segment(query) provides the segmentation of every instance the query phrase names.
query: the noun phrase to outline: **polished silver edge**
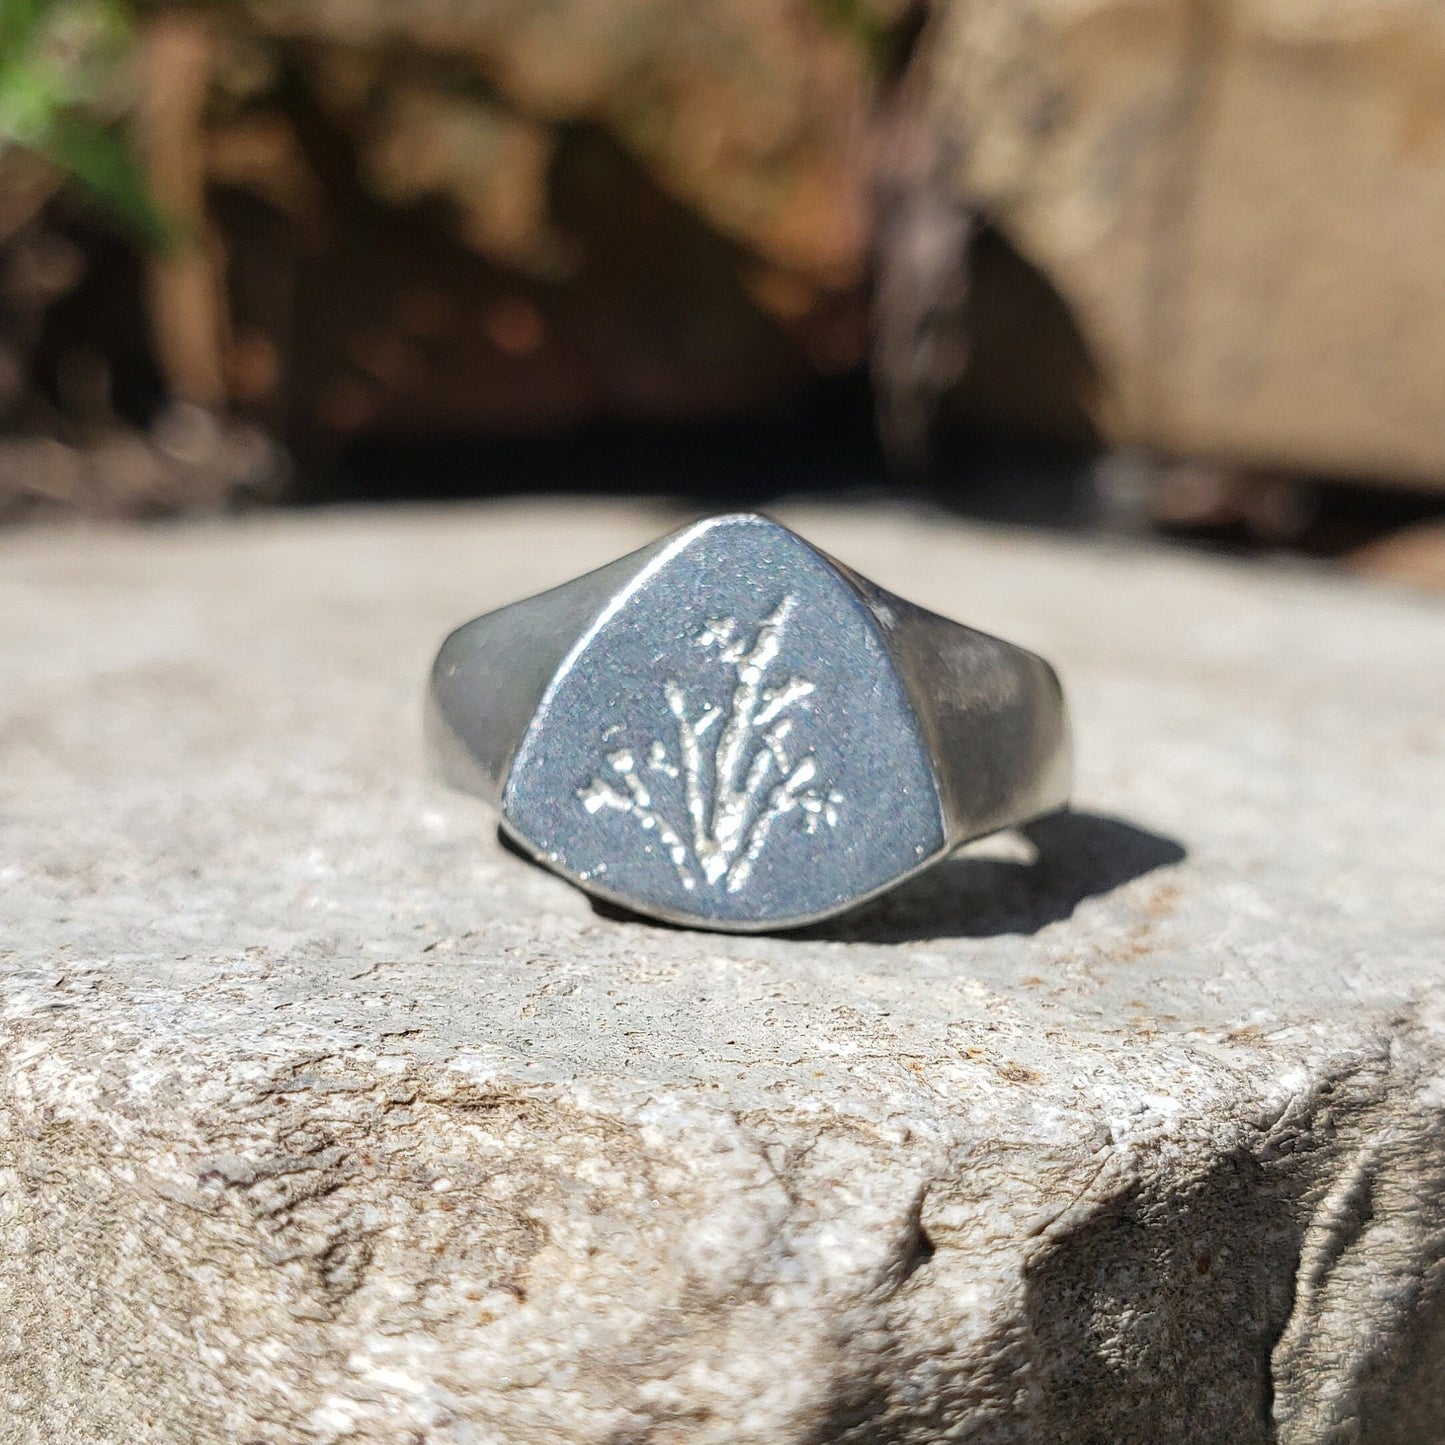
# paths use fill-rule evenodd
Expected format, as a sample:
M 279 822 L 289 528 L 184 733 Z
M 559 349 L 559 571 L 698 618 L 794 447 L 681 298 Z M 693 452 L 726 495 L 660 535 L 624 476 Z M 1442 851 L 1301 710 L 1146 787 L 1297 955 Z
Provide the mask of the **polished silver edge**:
M 1061 681 L 1055 669 L 1041 656 L 1023 647 L 924 608 L 886 590 L 824 551 L 822 555 L 856 590 L 876 620 L 928 743 L 951 849 L 1067 807 L 1072 787 L 1073 759 L 1072 728 Z M 976 757 L 987 757 L 997 778 L 997 797 L 990 797 L 977 783 Z
M 625 584 L 601 607 L 577 636 L 552 671 L 552 677 L 538 698 L 528 721 L 513 746 L 500 787 L 500 812 L 506 817 L 508 792 L 512 775 L 519 762 L 525 762 L 528 747 L 536 733 L 538 718 L 545 712 L 570 664 L 580 657 L 596 636 L 642 586 L 696 537 L 722 523 L 732 522 L 753 514 L 726 514 L 721 516 L 701 519 L 625 556 L 619 562 L 641 562 Z M 615 563 L 585 575 L 590 579 L 597 578 L 619 563 Z
M 847 901 L 809 914 L 762 920 L 718 919 L 650 904 L 644 909 L 625 896 L 614 892 L 592 879 L 583 880 L 540 851 L 514 828 L 504 814 L 499 814 L 499 826 L 513 844 L 529 858 L 574 886 L 643 921 L 655 920 L 699 931 L 751 935 L 796 930 L 839 917 L 889 892 L 952 853 L 956 846 L 946 842 L 942 848 L 921 860 L 916 866 L 869 891 L 855 895 Z
M 674 539 L 669 535 L 550 589 L 491 610 L 454 629 L 443 642 L 430 670 L 427 692 L 426 735 L 432 770 L 445 782 L 479 796 L 501 810 L 511 769 L 540 707 L 553 688 L 559 672 L 596 629 L 620 589 L 627 588 Z M 477 685 L 490 673 L 506 673 L 517 685 L 505 690 Z M 530 660 L 527 673 L 516 664 L 518 654 Z

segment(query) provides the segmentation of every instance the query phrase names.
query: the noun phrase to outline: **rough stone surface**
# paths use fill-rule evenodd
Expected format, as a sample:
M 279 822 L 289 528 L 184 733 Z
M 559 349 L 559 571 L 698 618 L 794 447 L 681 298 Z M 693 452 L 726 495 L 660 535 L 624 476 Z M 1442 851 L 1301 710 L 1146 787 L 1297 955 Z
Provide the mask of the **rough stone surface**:
M 1253 464 L 1407 480 L 1438 489 L 1445 474 L 1445 295 L 1436 239 L 1445 225 L 1445 105 L 1438 79 L 1445 61 L 1445 18 L 1429 0 L 1159 0 L 944 0 L 926 56 L 937 119 L 957 148 L 957 186 L 1057 288 L 1078 323 L 1097 369 L 1102 422 L 1120 440 Z
M 0 1441 L 10 1442 L 1003 1442 L 1419 1442 L 1445 1438 L 1445 1011 L 1442 1007 L 1441 611 L 1357 582 L 971 530 L 936 517 L 799 509 L 782 517 L 886 586 L 1054 657 L 1073 693 L 1080 743 L 1079 812 L 973 852 L 843 922 L 786 939 L 711 936 L 597 915 L 580 894 L 504 850 L 479 805 L 426 783 L 419 763 L 419 694 L 432 647 L 458 619 L 621 553 L 679 520 L 655 510 L 514 506 L 401 515 L 319 515 L 131 533 L 10 535 L 0 549 Z

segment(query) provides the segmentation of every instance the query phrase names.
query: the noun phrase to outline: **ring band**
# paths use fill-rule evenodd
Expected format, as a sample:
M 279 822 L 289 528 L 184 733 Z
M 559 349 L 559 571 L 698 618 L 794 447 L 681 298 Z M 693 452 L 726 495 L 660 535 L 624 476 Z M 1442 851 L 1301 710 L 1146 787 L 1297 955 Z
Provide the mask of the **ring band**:
M 498 809 L 505 832 L 530 856 L 599 897 L 665 921 L 743 933 L 816 922 L 874 896 L 973 839 L 1066 806 L 1072 769 L 1069 723 L 1059 679 L 1048 663 L 1031 652 L 926 611 L 879 588 L 769 518 L 738 513 L 701 521 L 568 584 L 477 618 L 451 633 L 440 649 L 431 676 L 427 728 L 440 774 Z

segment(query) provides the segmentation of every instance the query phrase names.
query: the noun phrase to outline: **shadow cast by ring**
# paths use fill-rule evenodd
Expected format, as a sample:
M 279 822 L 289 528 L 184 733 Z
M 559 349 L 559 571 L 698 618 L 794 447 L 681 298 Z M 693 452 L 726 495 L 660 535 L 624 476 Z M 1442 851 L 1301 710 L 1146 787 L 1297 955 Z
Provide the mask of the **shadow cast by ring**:
M 900 943 L 945 938 L 980 938 L 1007 935 L 1032 935 L 1049 925 L 1069 918 L 1082 901 L 1107 894 L 1138 877 L 1182 861 L 1188 854 L 1179 842 L 1115 817 L 1066 809 L 1016 829 L 1037 851 L 1032 863 L 961 854 L 944 860 L 886 894 L 840 916 L 793 932 L 790 936 L 830 941 Z
M 782 937 L 834 942 L 905 943 L 948 938 L 974 938 L 1035 934 L 1046 926 L 1069 918 L 1082 901 L 1109 893 L 1132 880 L 1186 859 L 1187 851 L 1178 841 L 1114 817 L 1066 809 L 1016 829 L 1037 852 L 1032 863 L 960 854 L 943 860 L 878 898 L 824 922 L 777 932 Z M 667 929 L 686 927 L 645 917 L 621 906 L 595 897 L 590 900 L 595 914 L 610 920 Z M 502 845 L 521 858 L 527 855 L 501 833 Z

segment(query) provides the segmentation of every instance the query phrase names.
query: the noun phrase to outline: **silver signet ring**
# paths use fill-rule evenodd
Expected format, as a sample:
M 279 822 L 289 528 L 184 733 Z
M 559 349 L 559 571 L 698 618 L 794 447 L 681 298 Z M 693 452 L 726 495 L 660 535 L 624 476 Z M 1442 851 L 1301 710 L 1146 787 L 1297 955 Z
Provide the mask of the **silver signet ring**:
M 443 778 L 493 804 L 510 839 L 533 858 L 600 898 L 669 922 L 733 932 L 785 928 L 824 919 L 888 889 L 967 841 L 1060 808 L 1068 799 L 1072 755 L 1066 709 L 1056 672 L 1039 656 L 910 604 L 869 582 L 769 518 L 741 513 L 706 519 L 560 587 L 481 616 L 448 636 L 433 666 L 428 713 L 432 749 Z

